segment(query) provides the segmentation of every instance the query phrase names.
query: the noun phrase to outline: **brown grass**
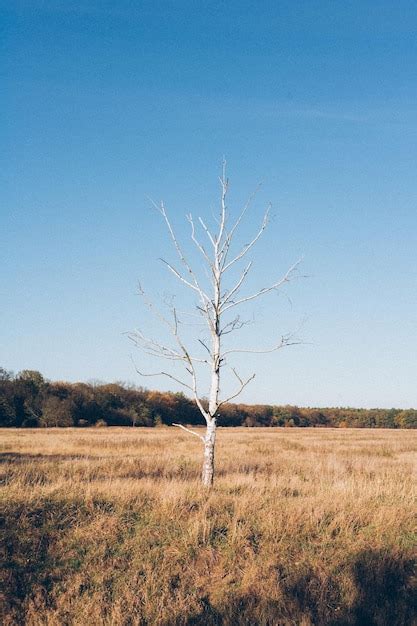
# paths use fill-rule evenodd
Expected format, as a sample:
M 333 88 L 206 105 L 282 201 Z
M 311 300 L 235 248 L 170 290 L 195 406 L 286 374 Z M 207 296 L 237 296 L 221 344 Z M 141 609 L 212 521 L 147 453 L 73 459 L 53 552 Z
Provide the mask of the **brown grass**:
M 173 625 L 222 624 L 328 626 L 363 624 L 386 626 L 417 624 L 416 554 L 417 550 L 416 479 L 417 431 L 302 429 L 219 429 L 216 486 L 208 496 L 199 485 L 201 454 L 199 441 L 177 429 L 120 429 L 0 430 L 2 541 L 2 623 L 36 625 Z

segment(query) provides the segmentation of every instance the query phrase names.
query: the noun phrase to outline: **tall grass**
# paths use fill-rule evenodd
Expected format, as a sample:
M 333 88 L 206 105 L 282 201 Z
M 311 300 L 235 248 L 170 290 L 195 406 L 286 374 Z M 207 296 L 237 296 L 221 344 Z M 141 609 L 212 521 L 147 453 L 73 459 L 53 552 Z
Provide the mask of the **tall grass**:
M 417 506 L 416 489 L 417 431 L 384 431 L 316 429 L 219 429 L 216 487 L 207 495 L 200 486 L 201 447 L 196 439 L 172 428 L 148 429 L 0 430 L 2 542 L 1 621 L 4 625 L 177 625 L 218 624 L 337 626 L 359 624 L 380 626 L 417 625 Z

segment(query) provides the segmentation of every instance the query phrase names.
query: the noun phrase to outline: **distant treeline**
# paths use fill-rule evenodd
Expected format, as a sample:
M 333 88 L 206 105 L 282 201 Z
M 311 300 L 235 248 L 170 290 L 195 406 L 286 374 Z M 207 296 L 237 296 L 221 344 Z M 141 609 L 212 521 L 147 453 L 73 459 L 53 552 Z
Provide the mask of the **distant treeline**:
M 168 425 L 177 422 L 196 425 L 202 424 L 203 420 L 194 402 L 181 393 L 159 392 L 121 383 L 83 383 L 49 382 L 38 371 L 24 370 L 16 375 L 0 367 L 0 427 L 30 427 L 147 426 Z M 222 407 L 219 416 L 219 425 L 230 426 L 339 427 L 381 428 L 417 428 L 417 409 L 406 409 L 303 408 L 295 406 L 250 405 L 242 404 L 227 404 Z

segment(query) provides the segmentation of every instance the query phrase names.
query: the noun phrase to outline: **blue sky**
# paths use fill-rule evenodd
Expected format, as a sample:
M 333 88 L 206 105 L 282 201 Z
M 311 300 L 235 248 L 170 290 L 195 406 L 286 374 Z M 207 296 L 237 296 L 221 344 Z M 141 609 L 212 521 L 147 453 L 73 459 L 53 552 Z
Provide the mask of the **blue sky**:
M 244 345 L 263 345 L 304 322 L 300 334 L 306 343 L 277 353 L 237 362 L 243 374 L 258 374 L 241 399 L 248 402 L 397 407 L 416 406 L 417 298 L 416 228 L 417 162 L 417 7 L 415 2 L 124 2 L 42 1 L 0 2 L 1 38 L 2 120 L 0 364 L 11 369 L 36 368 L 52 379 L 87 380 L 127 380 L 162 390 L 176 387 L 163 379 L 139 379 L 133 368 L 130 353 L 144 369 L 158 366 L 134 351 L 123 333 L 137 326 L 156 334 L 160 332 L 135 293 L 139 278 L 154 299 L 174 292 L 180 304 L 182 291 L 157 260 L 159 256 L 175 259 L 158 216 L 146 198 L 164 199 L 181 240 L 187 244 L 188 225 L 183 218 L 190 210 L 209 219 L 218 200 L 217 180 L 222 156 L 226 155 L 231 186 L 230 209 L 235 213 L 260 180 L 264 183 L 242 231 L 242 242 L 258 225 L 267 202 L 273 202 L 273 219 L 255 255 L 250 288 L 282 274 L 300 255 L 304 255 L 302 272 L 310 276 L 292 283 L 283 295 L 267 297 L 244 312 L 256 322 L 242 331 Z M 233 388 L 226 378 L 223 391 Z

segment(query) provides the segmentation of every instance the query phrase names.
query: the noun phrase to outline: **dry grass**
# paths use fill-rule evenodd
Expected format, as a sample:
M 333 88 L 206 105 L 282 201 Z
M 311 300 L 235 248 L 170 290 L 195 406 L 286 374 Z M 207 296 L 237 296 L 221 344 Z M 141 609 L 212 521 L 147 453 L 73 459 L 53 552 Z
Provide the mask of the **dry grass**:
M 257 624 L 309 626 L 363 624 L 386 626 L 417 624 L 417 589 L 415 568 L 417 544 L 416 483 L 417 431 L 394 431 L 278 429 L 219 429 L 217 456 L 217 479 L 215 489 L 207 496 L 199 486 L 201 451 L 197 440 L 175 429 L 127 429 L 1 430 L 3 580 L 3 624 L 54 625 L 127 625 Z

